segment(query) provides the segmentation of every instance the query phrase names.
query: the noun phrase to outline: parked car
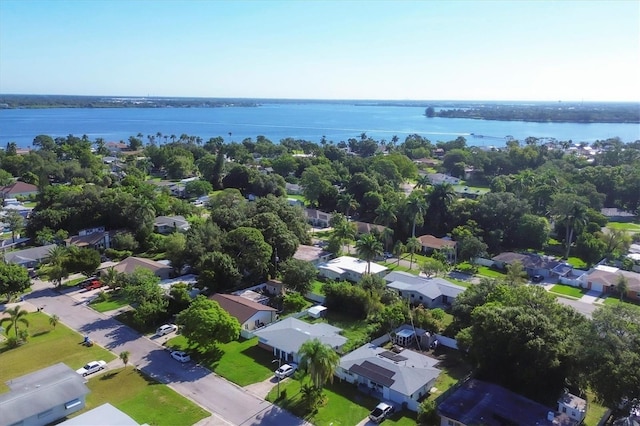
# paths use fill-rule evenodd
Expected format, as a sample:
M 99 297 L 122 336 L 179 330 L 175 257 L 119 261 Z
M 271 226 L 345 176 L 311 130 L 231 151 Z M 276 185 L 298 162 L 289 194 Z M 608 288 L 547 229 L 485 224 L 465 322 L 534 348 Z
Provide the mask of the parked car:
M 79 374 L 85 376 L 89 375 L 104 369 L 105 367 L 106 369 L 106 362 L 102 360 L 98 360 L 100 361 L 92 361 L 88 363 L 83 367 L 75 371 Z
M 172 332 L 177 331 L 178 327 L 174 324 L 164 324 L 157 329 L 156 334 L 159 336 L 163 336 Z
M 101 281 L 99 280 L 92 280 L 88 285 L 84 287 L 86 291 L 89 291 L 97 289 L 102 287 L 103 285 Z
M 286 364 L 279 367 L 275 372 L 275 376 L 280 379 L 283 379 L 290 376 L 294 374 L 297 369 L 297 364 L 293 363 L 289 364 Z
M 541 275 L 537 274 L 531 277 L 531 281 L 535 283 L 538 283 L 543 281 L 544 279 L 545 278 Z
M 369 417 L 370 420 L 376 423 L 382 422 L 385 418 L 389 416 L 393 413 L 394 409 L 391 405 L 381 402 L 370 412 Z
M 172 351 L 171 353 L 171 357 L 180 362 L 183 363 L 189 362 L 191 360 L 190 356 L 183 351 Z

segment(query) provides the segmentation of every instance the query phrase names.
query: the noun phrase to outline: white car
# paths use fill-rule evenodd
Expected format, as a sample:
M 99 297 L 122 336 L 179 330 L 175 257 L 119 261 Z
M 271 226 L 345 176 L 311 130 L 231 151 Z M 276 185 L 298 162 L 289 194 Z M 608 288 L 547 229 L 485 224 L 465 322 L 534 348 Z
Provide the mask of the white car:
M 190 356 L 183 351 L 172 351 L 171 353 L 171 357 L 180 362 L 183 363 L 189 362 L 191 360 Z
M 381 402 L 373 409 L 369 415 L 369 419 L 375 423 L 379 423 L 392 414 L 394 410 L 394 408 L 388 404 Z
M 167 334 L 169 334 L 175 331 L 177 331 L 178 327 L 174 324 L 164 324 L 157 329 L 156 334 L 159 336 L 163 336 Z
M 297 364 L 293 363 L 291 364 L 287 364 L 283 365 L 276 370 L 275 372 L 275 376 L 280 379 L 283 379 L 290 376 L 294 374 L 294 373 L 297 369 Z
M 88 363 L 83 367 L 75 371 L 79 374 L 85 376 L 92 374 L 105 368 L 106 368 L 106 362 L 102 360 L 98 360 L 100 361 L 93 361 Z

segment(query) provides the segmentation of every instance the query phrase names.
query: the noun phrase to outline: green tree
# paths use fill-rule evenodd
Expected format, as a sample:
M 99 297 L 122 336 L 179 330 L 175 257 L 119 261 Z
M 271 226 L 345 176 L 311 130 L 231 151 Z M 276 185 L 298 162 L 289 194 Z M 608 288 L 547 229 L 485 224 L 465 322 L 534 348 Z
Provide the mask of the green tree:
M 84 248 L 70 247 L 68 251 L 68 255 L 64 264 L 67 270 L 74 272 L 81 272 L 84 276 L 89 277 L 94 275 L 101 262 L 101 258 L 100 254 L 97 250 L 90 248 Z
M 350 254 L 350 242 L 354 239 L 356 235 L 356 231 L 355 224 L 347 221 L 343 215 L 336 214 L 332 218 L 331 225 L 333 229 L 333 235 L 340 243 L 340 245 L 347 244 L 348 252 Z
M 16 211 L 11 210 L 13 211 L 9 211 L 3 219 L 3 221 L 7 223 L 9 228 L 11 232 L 12 241 L 15 241 L 15 237 L 16 233 L 18 233 L 23 229 L 24 225 L 24 219 L 21 214 Z
M 124 297 L 128 300 L 135 306 L 134 319 L 138 324 L 153 324 L 166 313 L 168 304 L 163 291 L 159 284 L 160 279 L 149 270 L 140 268 L 136 268 L 127 278 L 122 290 Z
M 212 184 L 205 180 L 197 180 L 189 182 L 185 185 L 185 192 L 188 197 L 197 197 L 209 194 L 213 189 Z
M 283 301 L 283 310 L 286 312 L 299 312 L 307 306 L 307 302 L 305 298 L 300 293 L 294 292 L 292 293 L 288 293 L 284 296 Z
M 527 279 L 527 275 L 525 271 L 521 262 L 516 261 L 511 264 L 507 265 L 506 269 L 505 282 L 511 285 L 520 285 L 525 283 Z
M 582 197 L 569 193 L 559 193 L 552 196 L 551 214 L 560 222 L 564 224 L 565 228 L 565 245 L 566 249 L 565 258 L 569 258 L 572 241 L 574 235 L 578 229 L 586 224 L 588 201 Z
M 251 281 L 263 278 L 266 274 L 272 254 L 272 247 L 265 241 L 261 232 L 257 229 L 249 227 L 240 227 L 226 234 L 222 244 L 224 252 L 234 259 L 238 267 L 239 271 L 243 271 L 245 276 Z
M 402 256 L 406 251 L 406 248 L 404 244 L 400 241 L 398 240 L 394 245 L 392 250 L 392 254 L 397 258 L 397 264 L 398 266 Z
M 359 204 L 353 195 L 347 192 L 344 192 L 338 195 L 337 204 L 338 209 L 344 214 L 348 221 L 350 216 L 350 212 L 356 210 L 359 206 Z
M 338 354 L 328 345 L 322 343 L 318 338 L 307 341 L 301 345 L 298 351 L 300 358 L 300 364 L 302 369 L 306 371 L 309 375 L 313 384 L 316 389 L 322 389 L 324 385 L 327 381 L 332 381 L 335 370 L 340 361 Z
M 116 271 L 114 267 L 110 267 L 101 272 L 100 279 L 102 283 L 111 289 L 114 289 L 121 286 L 125 279 L 118 271 Z
M 27 269 L 19 265 L 0 262 L 0 294 L 8 295 L 10 300 L 12 295 L 22 293 L 30 287 L 31 283 L 29 278 Z
M 625 398 L 629 401 L 640 397 L 640 310 L 635 307 L 622 304 L 615 306 L 604 305 L 594 312 L 592 321 L 574 330 L 581 343 L 581 349 L 578 353 L 583 370 L 587 372 L 586 377 L 591 388 L 602 401 L 605 406 L 614 407 L 619 405 Z M 593 343 L 597 335 L 597 344 Z
M 69 272 L 64 265 L 56 264 L 52 264 L 54 265 L 48 267 L 47 272 L 50 280 L 53 281 L 56 287 L 60 287 L 63 280 L 69 276 Z
M 405 245 L 407 252 L 408 250 L 411 254 L 410 259 L 410 265 L 409 269 L 412 269 L 414 257 L 414 255 L 417 251 L 421 250 L 422 246 L 419 240 L 415 237 L 410 237 Z
M 49 318 L 49 324 L 55 329 L 60 319 L 58 315 L 54 314 Z
M 10 324 L 6 328 L 7 334 L 13 327 L 16 339 L 18 338 L 19 330 L 19 323 L 23 324 L 27 327 L 29 326 L 29 322 L 26 317 L 29 313 L 27 311 L 21 308 L 21 306 L 17 305 L 15 307 L 6 309 L 5 314 L 6 316 L 0 320 L 0 325 L 6 323 Z
M 300 294 L 304 295 L 310 291 L 314 280 L 316 279 L 318 272 L 314 265 L 309 262 L 292 258 L 283 263 L 280 268 L 283 283 L 288 289 L 299 292 Z
M 616 284 L 616 289 L 620 296 L 620 300 L 622 301 L 627 293 L 629 288 L 628 284 L 628 280 L 626 276 L 620 274 L 617 279 Z
M 193 301 L 188 308 L 181 312 L 177 317 L 177 323 L 182 327 L 181 332 L 190 343 L 195 344 L 206 351 L 213 349 L 218 342 L 226 343 L 239 338 L 241 326 L 238 321 L 227 312 L 220 307 L 218 303 L 203 296 L 199 295 Z
M 199 264 L 198 286 L 201 288 L 207 288 L 212 292 L 217 292 L 231 289 L 237 286 L 242 277 L 234 260 L 230 255 L 216 251 L 203 255 Z
M 186 263 L 186 242 L 187 240 L 185 235 L 179 232 L 174 232 L 165 238 L 165 250 L 167 259 L 171 262 L 171 265 L 175 273 L 179 275 Z
M 422 263 L 420 267 L 421 271 L 429 277 L 433 275 L 437 276 L 444 273 L 448 271 L 448 266 L 443 262 L 433 258 L 426 258 Z
M 122 360 L 123 363 L 125 367 L 125 369 L 129 361 L 130 353 L 129 351 L 121 351 L 119 355 L 119 359 Z
M 367 261 L 367 266 L 366 273 L 369 274 L 370 270 L 371 261 L 378 257 L 382 255 L 383 251 L 383 247 L 381 242 L 372 234 L 363 234 L 360 238 L 356 243 L 356 251 L 359 257 Z

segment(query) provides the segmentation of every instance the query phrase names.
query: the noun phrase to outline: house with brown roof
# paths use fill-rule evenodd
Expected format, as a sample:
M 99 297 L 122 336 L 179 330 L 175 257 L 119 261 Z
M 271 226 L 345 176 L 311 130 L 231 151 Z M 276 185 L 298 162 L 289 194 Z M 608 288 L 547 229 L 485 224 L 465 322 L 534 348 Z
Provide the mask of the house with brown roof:
M 215 301 L 226 311 L 232 316 L 236 318 L 241 325 L 242 329 L 251 331 L 265 326 L 274 322 L 277 318 L 277 310 L 273 308 L 236 295 L 218 293 L 209 298 Z
M 36 195 L 38 192 L 38 187 L 35 185 L 19 181 L 18 181 L 8 185 L 0 187 L 0 198 L 4 199 L 8 198 L 27 197 L 31 195 Z
M 356 229 L 357 236 L 358 235 L 373 233 L 381 234 L 385 231 L 386 227 L 382 225 L 358 221 L 354 222 Z
M 428 253 L 432 252 L 435 250 L 440 250 L 447 254 L 448 260 L 455 263 L 457 260 L 457 243 L 450 239 L 442 238 L 438 238 L 432 235 L 421 235 L 423 236 L 417 237 L 422 247 L 422 251 Z
M 123 260 L 113 267 L 119 273 L 131 274 L 138 268 L 150 270 L 155 275 L 162 279 L 168 279 L 172 271 L 172 268 L 166 264 L 149 259 L 131 256 Z
M 604 293 L 615 294 L 617 290 L 617 286 L 621 276 L 626 278 L 627 284 L 627 292 L 625 296 L 630 299 L 640 301 L 640 274 L 635 272 L 621 270 L 614 267 L 602 265 L 598 265 L 587 273 L 579 278 L 583 288 L 590 290 Z

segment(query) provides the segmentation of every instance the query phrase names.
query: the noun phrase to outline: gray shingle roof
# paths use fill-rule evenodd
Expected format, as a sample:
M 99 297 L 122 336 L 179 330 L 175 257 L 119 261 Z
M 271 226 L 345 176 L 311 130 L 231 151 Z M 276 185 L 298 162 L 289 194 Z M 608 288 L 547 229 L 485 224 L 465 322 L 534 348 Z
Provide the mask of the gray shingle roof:
M 304 342 L 317 338 L 323 343 L 330 345 L 333 348 L 338 348 L 345 344 L 347 339 L 339 334 L 343 330 L 325 323 L 316 323 L 312 324 L 290 317 L 270 325 L 256 332 L 255 335 L 259 337 L 260 342 L 289 353 L 296 353 Z
M 85 386 L 83 378 L 63 363 L 59 363 L 52 366 L 12 380 L 7 383 L 11 391 L 0 395 L 0 413 L 2 413 L 2 424 L 12 424 L 24 419 L 79 398 L 89 393 L 89 389 Z
M 359 375 L 370 379 L 404 395 L 410 396 L 431 381 L 436 379 L 441 372 L 433 366 L 439 361 L 406 349 L 397 354 L 406 359 L 397 362 L 390 358 L 382 355 L 388 350 L 371 344 L 366 344 L 341 358 L 340 367 L 346 371 L 351 371 Z
M 426 296 L 433 300 L 443 295 L 449 297 L 454 298 L 465 290 L 465 288 L 454 284 L 440 278 L 425 278 L 402 272 L 392 272 L 385 277 L 388 287 L 401 291 L 411 291 Z
M 48 256 L 50 251 L 57 246 L 54 244 L 39 247 L 35 247 L 17 251 L 9 252 L 4 255 L 6 263 L 21 263 L 25 261 L 40 261 L 44 259 Z

